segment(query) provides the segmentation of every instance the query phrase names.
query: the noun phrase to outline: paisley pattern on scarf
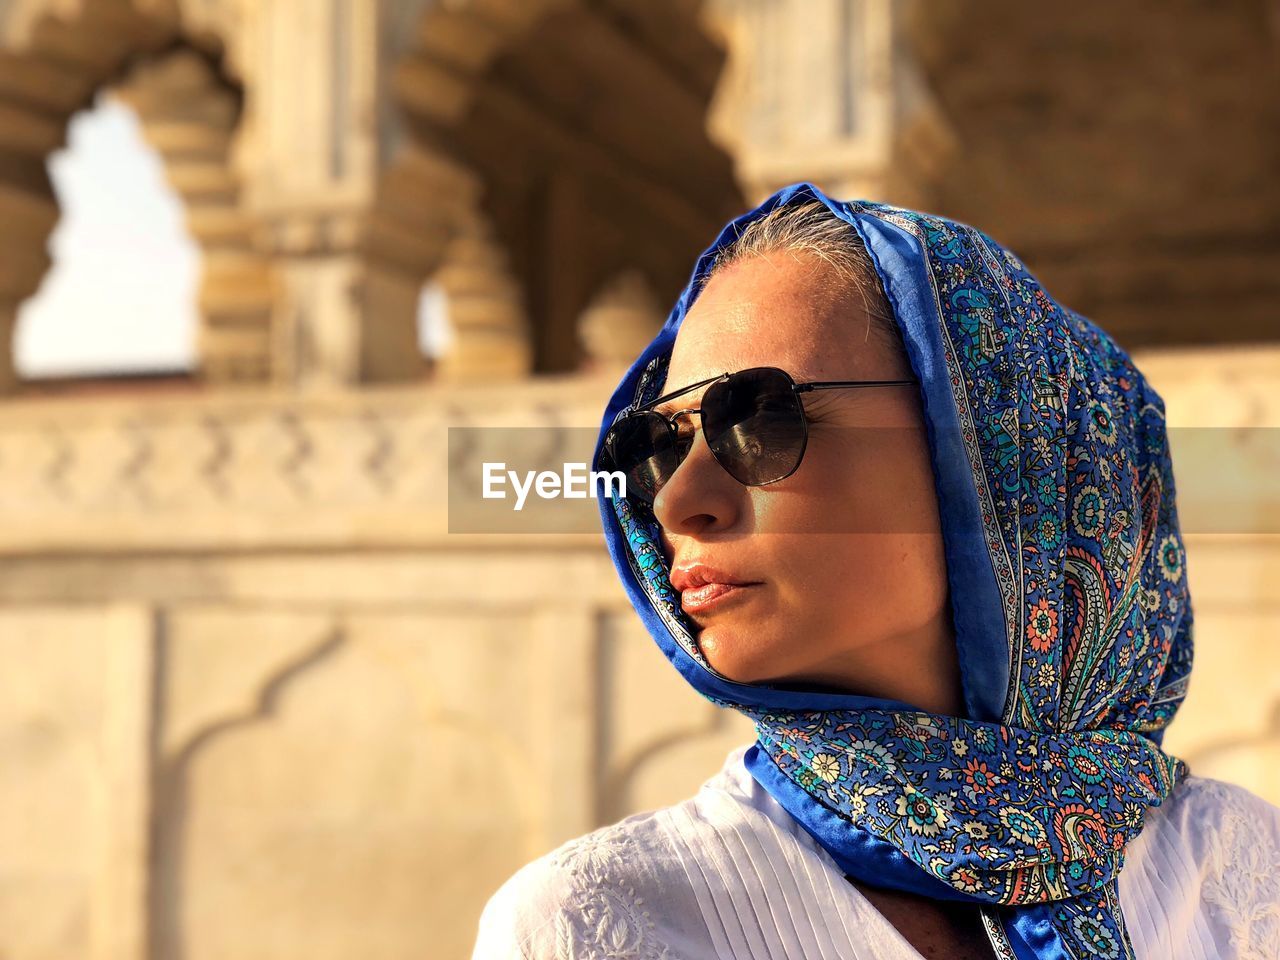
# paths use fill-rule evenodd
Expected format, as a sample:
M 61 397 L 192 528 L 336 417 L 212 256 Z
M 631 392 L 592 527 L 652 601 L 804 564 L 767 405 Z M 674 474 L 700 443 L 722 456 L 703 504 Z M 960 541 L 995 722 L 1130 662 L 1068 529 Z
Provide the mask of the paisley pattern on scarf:
M 629 408 L 661 393 L 672 340 L 704 279 L 712 253 L 746 222 L 780 203 L 819 198 L 867 242 L 916 367 L 928 338 L 943 362 L 921 377 L 935 470 L 947 469 L 944 431 L 958 432 L 969 498 L 939 492 L 955 613 L 975 601 L 956 591 L 959 539 L 981 543 L 991 609 L 982 610 L 1008 667 L 1002 702 L 986 720 L 859 704 L 811 709 L 772 685 L 738 684 L 718 675 L 699 651 L 694 627 L 670 583 L 656 521 L 620 497 L 601 503 L 608 543 L 634 603 L 670 660 L 704 697 L 753 718 L 760 748 L 779 776 L 760 779 L 833 854 L 854 862 L 879 855 L 822 827 L 832 814 L 920 867 L 920 892 L 936 892 L 935 880 L 959 898 L 996 906 L 1016 957 L 1132 958 L 1116 890 L 1126 846 L 1140 832 L 1147 809 L 1164 801 L 1188 773 L 1187 765 L 1161 750 L 1162 734 L 1185 696 L 1192 663 L 1192 616 L 1162 401 L 1120 347 L 1098 326 L 1052 299 L 1016 256 L 979 230 L 952 220 L 878 203 L 832 201 L 807 182 L 786 187 L 729 226 L 703 256 L 668 322 L 621 384 L 600 431 Z M 957 645 L 971 715 L 980 705 L 979 684 L 994 662 L 972 619 L 957 619 Z M 911 252 L 905 261 L 884 252 L 893 243 Z M 977 520 L 966 527 L 966 503 Z
M 864 710 L 852 719 L 840 713 L 759 715 L 759 740 L 783 772 L 818 799 L 903 850 L 923 868 L 960 891 L 994 903 L 1023 904 L 1062 899 L 1088 891 L 1110 879 L 1122 865 L 1124 846 L 1139 832 L 1146 809 L 1164 799 L 1182 770 L 1143 736 L 1100 730 L 1079 734 L 1041 735 L 1002 725 L 927 714 Z

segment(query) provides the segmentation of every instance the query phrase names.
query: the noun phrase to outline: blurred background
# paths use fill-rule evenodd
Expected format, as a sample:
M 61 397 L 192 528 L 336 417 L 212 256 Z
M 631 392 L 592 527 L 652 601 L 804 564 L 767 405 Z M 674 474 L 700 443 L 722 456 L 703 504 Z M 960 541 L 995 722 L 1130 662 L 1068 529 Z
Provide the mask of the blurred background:
M 1058 298 L 1113 332 L 1163 396 L 1173 426 L 1280 427 L 1280 2 L 1253 0 L 1028 5 L 997 0 L 0 0 L 0 955 L 7 959 L 467 958 L 483 902 L 515 869 L 563 841 L 628 814 L 688 797 L 752 731 L 687 688 L 640 627 L 597 535 L 449 535 L 446 519 L 447 426 L 598 425 L 605 401 L 723 223 L 785 183 L 810 179 L 838 198 L 886 200 L 970 221 L 1015 250 Z M 1190 694 L 1165 743 L 1199 774 L 1234 781 L 1280 803 L 1280 536 L 1194 532 L 1187 535 L 1197 648 Z

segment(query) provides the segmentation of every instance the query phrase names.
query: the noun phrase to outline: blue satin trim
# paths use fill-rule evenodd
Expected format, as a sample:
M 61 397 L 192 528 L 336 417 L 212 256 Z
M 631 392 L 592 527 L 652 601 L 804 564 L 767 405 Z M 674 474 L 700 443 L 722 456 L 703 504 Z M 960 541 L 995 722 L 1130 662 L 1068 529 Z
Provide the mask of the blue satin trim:
M 751 776 L 790 813 L 797 821 L 826 851 L 843 872 L 869 885 L 923 895 L 935 899 L 965 902 L 991 907 L 962 894 L 933 877 L 893 845 L 873 835 L 831 810 L 815 803 L 810 795 L 782 773 L 769 755 L 756 742 L 744 753 L 744 763 Z M 1051 904 L 1021 907 L 996 907 L 997 914 L 1018 960 L 1072 960 L 1052 924 Z
M 1018 960 L 1074 960 L 1052 924 L 1052 905 L 1038 904 L 1038 905 L 1000 909 L 1003 927 Z
M 933 877 L 893 845 L 873 835 L 831 810 L 815 803 L 810 795 L 782 773 L 769 755 L 756 742 L 744 753 L 744 763 L 751 776 L 791 814 L 797 821 L 826 851 L 843 872 L 869 885 L 923 895 L 936 899 L 964 902 L 991 907 L 962 894 Z M 1018 960 L 1072 960 L 1052 924 L 1051 904 L 1021 907 L 996 907 L 997 914 Z
M 925 895 L 937 899 L 973 902 L 973 898 L 966 896 L 933 877 L 894 846 L 821 804 L 784 774 L 757 742 L 744 753 L 744 763 L 750 773 L 827 851 L 842 870 L 859 880 L 875 886 Z
M 868 249 L 898 320 L 912 368 L 919 379 L 942 527 L 952 614 L 968 719 L 1002 722 L 1010 671 L 1009 642 L 1000 612 L 1003 606 L 985 540 L 977 494 L 962 438 L 961 428 L 946 366 L 942 337 L 945 326 L 939 318 L 934 300 L 925 296 L 933 287 L 925 255 L 914 236 L 878 217 L 856 214 L 851 220 Z

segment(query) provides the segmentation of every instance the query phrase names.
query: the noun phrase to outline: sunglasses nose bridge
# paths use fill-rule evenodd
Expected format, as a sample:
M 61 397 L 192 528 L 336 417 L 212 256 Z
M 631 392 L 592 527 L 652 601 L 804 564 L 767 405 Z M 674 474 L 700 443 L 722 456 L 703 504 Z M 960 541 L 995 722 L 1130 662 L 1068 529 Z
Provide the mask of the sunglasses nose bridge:
M 703 500 L 711 489 L 723 482 L 732 487 L 737 485 L 706 437 L 704 423 L 693 423 L 693 432 L 687 436 L 685 442 L 678 445 L 675 463 L 654 494 L 651 509 L 658 512 L 676 510 L 676 501 L 687 507 L 691 506 L 691 491 L 703 491 L 692 495 L 695 501 Z M 668 417 L 673 426 L 679 417 L 686 414 L 702 414 L 702 409 L 676 411 Z M 657 503 L 665 503 L 665 508 L 659 507 Z M 695 451 L 700 444 L 703 449 Z
M 693 426 L 693 421 L 692 414 L 698 414 L 700 418 L 702 413 L 701 408 L 688 408 L 677 410 L 666 416 L 666 418 L 673 427 L 677 426 L 677 422 L 679 418 L 685 415 L 690 415 L 690 422 Z

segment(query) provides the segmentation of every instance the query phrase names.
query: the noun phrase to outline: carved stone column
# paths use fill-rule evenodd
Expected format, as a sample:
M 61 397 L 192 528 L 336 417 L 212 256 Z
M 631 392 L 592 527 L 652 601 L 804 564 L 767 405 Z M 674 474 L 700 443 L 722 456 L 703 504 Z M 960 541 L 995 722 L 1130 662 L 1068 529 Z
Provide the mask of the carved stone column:
M 459 232 L 446 251 L 443 265 L 435 277 L 448 298 L 448 313 L 453 332 L 452 348 L 439 364 L 438 375 L 452 379 L 515 379 L 529 375 L 533 366 L 533 353 L 528 323 L 519 285 L 511 273 L 504 251 L 494 238 L 488 224 L 477 213 Z
M 147 139 L 164 159 L 170 181 L 186 203 L 189 229 L 202 251 L 202 276 L 199 300 L 201 319 L 197 348 L 200 376 L 211 382 L 270 380 L 272 373 L 272 324 L 276 303 L 276 285 L 271 263 L 255 246 L 255 220 L 242 204 L 240 179 L 231 159 L 240 113 L 237 96 L 216 74 L 208 58 L 188 48 L 139 66 L 117 92 L 138 114 Z
M 791 181 L 812 180 L 839 197 L 921 203 L 927 198 L 931 179 L 956 144 L 901 39 L 903 10 L 895 0 L 712 0 L 708 12 L 730 48 L 729 63 L 717 95 L 710 122 L 714 137 L 735 153 L 739 182 L 754 202 Z
M 382 382 L 421 379 L 429 364 L 418 345 L 417 316 L 423 284 L 441 266 L 445 252 L 464 224 L 471 222 L 480 197 L 481 185 L 474 172 L 440 154 L 416 144 L 405 148 L 381 179 L 379 195 L 365 223 L 362 252 L 365 260 L 361 281 L 360 377 L 363 382 Z
M 360 254 L 363 219 L 373 194 L 377 173 L 377 72 L 379 5 L 358 0 L 277 0 L 241 5 L 243 33 L 240 53 L 246 74 L 257 79 L 246 117 L 246 138 L 242 152 L 249 209 L 260 222 L 259 245 L 278 264 L 281 312 L 272 347 L 279 380 L 296 385 L 321 387 L 353 383 L 361 379 L 362 336 Z

